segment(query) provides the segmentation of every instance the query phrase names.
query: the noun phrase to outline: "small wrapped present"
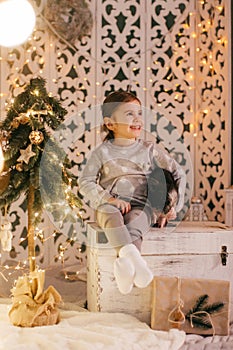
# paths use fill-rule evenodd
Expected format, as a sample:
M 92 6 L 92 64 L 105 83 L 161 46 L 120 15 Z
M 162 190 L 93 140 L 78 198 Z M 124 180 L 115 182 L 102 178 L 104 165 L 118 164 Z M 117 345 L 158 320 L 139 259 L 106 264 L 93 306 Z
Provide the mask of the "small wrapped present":
M 172 328 L 178 328 L 188 333 L 192 333 L 206 335 L 228 335 L 229 331 L 230 307 L 229 309 L 230 297 L 230 281 L 185 278 L 161 276 L 155 276 L 153 282 L 152 308 L 151 319 L 151 329 L 162 330 L 167 331 Z

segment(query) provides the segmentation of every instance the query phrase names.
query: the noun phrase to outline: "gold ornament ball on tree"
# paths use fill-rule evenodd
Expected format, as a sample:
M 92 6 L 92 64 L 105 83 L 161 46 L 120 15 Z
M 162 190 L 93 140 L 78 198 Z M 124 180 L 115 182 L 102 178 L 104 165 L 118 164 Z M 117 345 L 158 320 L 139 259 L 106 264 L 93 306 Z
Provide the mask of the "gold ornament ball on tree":
M 44 136 L 42 132 L 40 131 L 32 131 L 29 136 L 29 138 L 32 144 L 38 145 L 44 140 Z
M 18 119 L 19 119 L 20 124 L 24 124 L 22 125 L 29 123 L 30 118 L 28 118 L 30 117 L 24 114 L 23 114 L 21 115 L 20 115 Z
M 19 127 L 20 123 L 18 119 L 19 118 L 15 118 L 12 122 L 11 124 L 13 128 L 17 129 Z
M 20 172 L 24 171 L 23 170 L 23 164 L 21 163 L 17 163 L 16 166 L 16 170 Z

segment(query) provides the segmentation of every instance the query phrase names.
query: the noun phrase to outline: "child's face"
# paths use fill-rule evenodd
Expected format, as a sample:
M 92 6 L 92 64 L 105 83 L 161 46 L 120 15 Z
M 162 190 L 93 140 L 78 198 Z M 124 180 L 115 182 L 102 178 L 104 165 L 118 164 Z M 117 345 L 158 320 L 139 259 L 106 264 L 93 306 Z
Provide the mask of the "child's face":
M 135 100 L 135 101 L 120 104 L 118 108 L 114 111 L 111 117 L 112 123 L 112 129 L 115 138 L 130 139 L 137 139 L 140 135 L 143 125 L 142 115 L 142 111 L 141 106 L 139 102 Z

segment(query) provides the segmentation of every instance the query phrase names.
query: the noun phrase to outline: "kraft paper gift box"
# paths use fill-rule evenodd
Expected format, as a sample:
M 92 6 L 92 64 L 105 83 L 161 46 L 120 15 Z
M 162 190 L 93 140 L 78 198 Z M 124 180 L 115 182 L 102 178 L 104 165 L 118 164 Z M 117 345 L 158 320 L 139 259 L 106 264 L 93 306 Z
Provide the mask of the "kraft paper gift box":
M 153 282 L 151 324 L 152 329 L 167 331 L 172 328 L 178 328 L 188 333 L 192 333 L 206 335 L 228 335 L 229 331 L 230 307 L 229 309 L 230 297 L 230 282 L 219 280 L 197 279 L 173 277 L 161 276 L 155 276 Z

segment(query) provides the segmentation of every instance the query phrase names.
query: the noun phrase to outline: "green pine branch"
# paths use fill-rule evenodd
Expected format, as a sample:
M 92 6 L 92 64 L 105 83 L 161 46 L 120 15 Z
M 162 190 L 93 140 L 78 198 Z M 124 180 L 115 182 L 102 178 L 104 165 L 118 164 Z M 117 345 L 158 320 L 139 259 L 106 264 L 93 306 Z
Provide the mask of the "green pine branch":
M 210 305 L 207 305 L 203 310 L 210 314 L 216 313 L 221 310 L 224 306 L 225 304 L 222 302 L 217 302 Z
M 0 208 L 3 212 L 7 204 L 9 210 L 11 204 L 24 194 L 27 199 L 29 183 L 33 185 L 35 192 L 35 198 L 33 206 L 33 211 L 38 214 L 35 219 L 36 223 L 40 220 L 42 212 L 48 203 L 55 213 L 56 218 L 67 220 L 70 218 L 75 219 L 67 208 L 68 215 L 64 216 L 64 206 L 63 201 L 70 208 L 76 207 L 81 208 L 82 204 L 81 199 L 70 190 L 77 184 L 77 180 L 70 170 L 72 165 L 64 151 L 56 140 L 52 139 L 49 130 L 62 129 L 64 120 L 67 112 L 61 105 L 60 101 L 54 97 L 48 95 L 45 85 L 46 81 L 43 78 L 39 77 L 31 80 L 22 93 L 15 97 L 14 102 L 7 111 L 7 115 L 5 119 L 0 125 L 1 132 L 7 141 L 3 149 L 5 163 L 5 167 L 4 171 L 9 175 L 9 184 L 1 193 L 0 204 Z M 25 160 L 17 161 L 21 154 L 20 150 L 24 150 L 32 143 L 32 151 L 36 154 L 29 158 L 28 164 Z M 30 136 L 33 130 L 41 133 L 43 137 L 38 144 L 31 141 Z M 58 203 L 63 203 L 59 207 Z
M 205 317 L 204 315 L 200 316 L 202 315 L 194 315 L 192 318 L 192 323 L 195 328 L 200 328 L 204 330 L 211 329 L 212 327 L 212 325 L 208 317 L 207 319 L 205 314 Z M 191 324 L 191 319 L 190 322 Z
M 187 314 L 188 317 L 189 315 L 194 313 L 202 309 L 202 307 L 203 307 L 207 304 L 208 298 L 209 298 L 207 294 L 203 294 L 205 295 L 200 296 L 197 300 L 194 306 Z
M 189 310 L 185 317 L 194 327 L 205 329 L 211 329 L 212 325 L 210 319 L 210 315 L 218 312 L 223 308 L 225 304 L 222 302 L 216 302 L 212 304 L 208 304 L 208 301 L 209 297 L 206 293 L 198 298 L 193 308 Z

